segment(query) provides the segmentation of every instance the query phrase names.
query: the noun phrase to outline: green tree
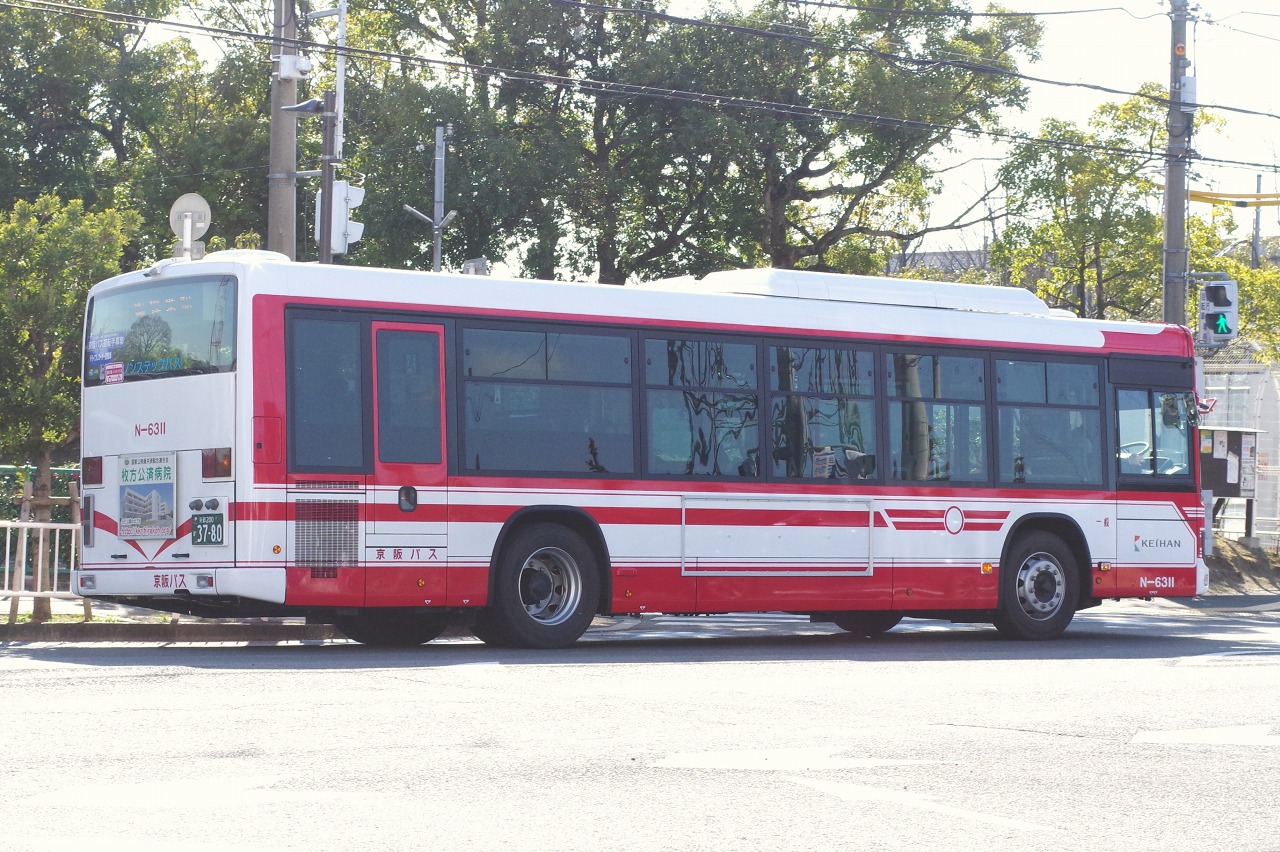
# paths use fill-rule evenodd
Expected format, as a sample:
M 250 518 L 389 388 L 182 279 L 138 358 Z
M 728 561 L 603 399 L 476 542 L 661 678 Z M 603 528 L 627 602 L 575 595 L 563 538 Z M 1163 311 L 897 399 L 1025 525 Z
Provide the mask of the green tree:
M 46 191 L 84 199 L 91 205 L 113 203 L 109 193 L 123 178 L 122 171 L 137 154 L 162 105 L 171 46 L 148 44 L 139 28 L 102 17 L 40 10 L 8 9 L 0 19 L 0 45 L 7 60 L 0 67 L 0 209 L 9 209 L 17 198 L 32 200 Z M 82 5 L 160 18 L 175 7 L 175 0 L 130 0 L 121 3 L 93 0 Z
M 156 84 L 164 97 L 142 132 L 145 142 L 131 162 L 118 168 L 123 182 L 115 195 L 115 206 L 140 210 L 145 222 L 130 253 L 130 260 L 151 259 L 168 256 L 175 238 L 170 228 L 169 211 L 173 202 L 184 193 L 197 192 L 210 202 L 212 214 L 211 232 L 202 239 L 211 244 L 254 241 L 254 235 L 265 233 L 267 184 L 265 179 L 270 127 L 270 87 L 268 47 L 255 45 L 230 45 L 211 67 L 206 68 L 186 40 L 176 40 L 164 46 L 165 76 Z
M 879 242 L 910 240 L 930 230 L 924 223 L 929 194 L 937 191 L 929 155 L 951 144 L 956 133 L 995 127 L 1001 108 L 1022 106 L 1027 93 L 1013 73 L 1019 56 L 1035 57 L 1040 35 L 1039 25 L 1029 19 L 999 18 L 980 26 L 953 16 L 904 14 L 889 7 L 844 15 L 826 22 L 787 3 L 765 2 L 749 11 L 712 18 L 737 29 L 715 31 L 699 59 L 706 67 L 699 87 L 726 95 L 720 113 L 737 121 L 744 144 L 735 149 L 727 192 L 711 202 L 733 205 L 750 198 L 755 217 L 749 229 L 732 237 L 748 259 L 758 255 L 774 267 L 832 269 L 834 259 L 884 251 Z M 734 110 L 733 96 L 794 107 L 789 110 Z M 950 5 L 932 0 L 910 2 L 912 11 L 943 12 Z M 841 244 L 851 239 L 865 247 L 851 250 Z M 763 28 L 773 29 L 773 39 L 760 36 Z
M 993 247 L 993 263 L 1007 272 L 1013 282 L 1036 290 L 1051 305 L 1069 309 L 1081 316 L 1160 319 L 1162 222 L 1158 209 L 1157 177 L 1163 164 L 1164 116 L 1159 87 L 1149 83 L 1138 96 L 1119 104 L 1104 104 L 1095 111 L 1086 130 L 1058 118 L 1044 121 L 1037 142 L 1018 145 L 999 172 L 999 183 L 1007 190 L 1010 223 Z
M 90 285 L 118 273 L 122 250 L 139 227 L 139 217 L 131 212 L 110 210 L 89 214 L 80 201 L 63 202 L 55 196 L 44 195 L 32 202 L 18 201 L 0 222 L 0 336 L 7 344 L 0 351 L 0 399 L 4 408 L 0 424 L 0 455 L 18 465 L 34 464 L 33 491 L 37 501 L 49 498 L 54 459 L 76 455 L 79 433 L 79 387 L 83 310 Z M 36 618 L 48 618 L 48 600 L 37 601 Z M 50 518 L 47 505 L 37 509 L 37 520 Z

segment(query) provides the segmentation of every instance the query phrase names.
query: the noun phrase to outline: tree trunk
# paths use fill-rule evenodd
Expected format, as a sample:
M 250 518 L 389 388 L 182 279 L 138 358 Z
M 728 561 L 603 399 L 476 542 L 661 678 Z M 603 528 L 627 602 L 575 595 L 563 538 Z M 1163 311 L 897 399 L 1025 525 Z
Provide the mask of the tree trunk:
M 49 522 L 52 516 L 52 508 L 49 502 L 52 488 L 52 467 L 51 452 L 44 450 L 37 455 L 35 473 L 33 479 L 32 508 L 29 519 L 38 522 Z M 31 622 L 42 623 L 52 620 L 51 599 L 47 597 L 38 597 L 33 600 Z M 41 569 L 43 575 L 39 587 L 46 591 L 53 590 L 56 566 L 46 562 Z M 28 555 L 33 572 L 37 569 L 36 553 L 34 546 Z M 37 538 L 32 536 L 33 542 Z

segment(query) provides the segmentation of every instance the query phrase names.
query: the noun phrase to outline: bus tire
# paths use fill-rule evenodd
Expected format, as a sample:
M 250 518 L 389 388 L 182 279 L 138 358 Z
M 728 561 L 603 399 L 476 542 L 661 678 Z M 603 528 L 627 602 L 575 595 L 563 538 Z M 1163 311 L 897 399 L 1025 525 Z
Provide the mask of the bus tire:
M 443 615 L 411 612 L 402 610 L 373 610 L 350 616 L 340 616 L 335 619 L 335 625 L 347 638 L 364 645 L 383 647 L 411 647 L 421 645 L 436 639 L 450 624 Z
M 492 627 L 497 627 L 495 638 L 514 647 L 545 649 L 565 647 L 572 644 L 585 632 L 594 617 L 600 594 L 599 570 L 594 553 L 577 534 L 557 523 L 537 523 L 519 530 L 503 548 L 494 566 L 495 580 L 488 614 L 478 613 L 478 623 L 486 633 Z
M 1000 580 L 1001 603 L 994 620 L 995 627 L 1004 637 L 1024 640 L 1040 640 L 1054 638 L 1062 634 L 1073 619 L 1079 592 L 1079 572 L 1074 554 L 1061 538 L 1051 533 L 1033 532 L 1016 542 L 1010 553 L 1009 571 L 1002 564 Z
M 476 613 L 475 622 L 468 628 L 474 636 L 488 646 L 502 648 L 508 648 L 513 646 L 512 640 L 508 637 L 501 622 L 492 609 L 485 609 Z
M 865 612 L 859 611 L 841 613 L 832 619 L 833 623 L 841 629 L 857 636 L 868 638 L 881 635 L 889 631 L 901 621 L 903 616 L 899 614 L 888 612 Z

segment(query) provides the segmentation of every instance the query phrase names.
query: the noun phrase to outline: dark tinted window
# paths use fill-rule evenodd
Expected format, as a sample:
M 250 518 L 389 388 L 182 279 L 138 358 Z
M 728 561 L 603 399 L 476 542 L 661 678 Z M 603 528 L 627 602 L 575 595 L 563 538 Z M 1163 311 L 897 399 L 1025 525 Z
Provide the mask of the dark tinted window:
M 380 461 L 398 463 L 437 463 L 441 461 L 439 337 L 434 333 L 384 331 L 377 332 L 378 386 L 378 452 Z
M 464 373 L 469 378 L 524 379 L 580 382 L 630 383 L 631 378 L 631 340 L 624 337 L 572 333 L 515 331 L 503 329 L 467 329 L 464 338 Z
M 463 467 L 471 471 L 532 471 L 574 473 L 634 473 L 634 427 L 632 407 L 632 343 L 629 337 L 561 332 L 533 332 L 471 328 L 463 330 L 464 406 Z
M 645 341 L 647 470 L 654 474 L 757 477 L 759 473 L 759 401 L 757 389 L 755 345 L 711 340 L 670 338 Z
M 771 469 L 773 476 L 827 480 L 867 479 L 876 473 L 875 409 L 871 397 L 875 391 L 872 353 L 833 347 L 784 346 L 769 349 L 771 431 Z
M 365 372 L 362 362 L 362 343 L 361 324 L 349 321 L 299 317 L 290 324 L 289 353 L 289 411 L 291 459 L 294 467 L 301 469 L 362 469 L 366 464 L 365 399 Z
M 998 478 L 1000 482 L 1101 485 L 1102 481 L 1102 438 L 1099 405 L 1100 372 L 1097 365 L 1023 360 L 996 360 L 996 370 L 999 428 Z
M 982 482 L 988 480 L 987 459 L 987 433 L 984 405 L 964 402 L 970 400 L 980 402 L 985 398 L 984 364 L 982 358 L 891 352 L 886 356 L 889 385 L 889 457 L 887 474 L 890 479 L 908 481 Z
M 983 359 L 977 357 L 947 356 L 907 353 L 891 353 L 887 359 L 887 368 L 891 396 L 931 399 L 983 400 L 985 396 Z

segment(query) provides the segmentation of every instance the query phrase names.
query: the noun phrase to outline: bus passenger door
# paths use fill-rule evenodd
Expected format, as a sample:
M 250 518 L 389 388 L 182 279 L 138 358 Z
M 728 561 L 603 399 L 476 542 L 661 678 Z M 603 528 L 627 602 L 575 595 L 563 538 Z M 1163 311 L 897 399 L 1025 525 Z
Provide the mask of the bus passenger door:
M 367 488 L 370 521 L 365 539 L 366 603 L 371 606 L 441 606 L 445 603 L 447 504 L 445 449 L 443 326 L 410 323 L 374 322 L 372 328 L 374 383 L 374 471 Z

